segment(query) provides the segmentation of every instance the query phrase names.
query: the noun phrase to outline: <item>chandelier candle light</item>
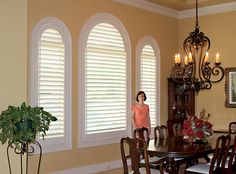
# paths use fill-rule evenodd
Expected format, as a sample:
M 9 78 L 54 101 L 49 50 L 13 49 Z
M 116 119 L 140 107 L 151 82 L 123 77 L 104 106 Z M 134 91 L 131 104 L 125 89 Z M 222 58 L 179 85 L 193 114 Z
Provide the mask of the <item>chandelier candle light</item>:
M 213 67 L 210 67 L 209 48 L 210 50 L 210 40 L 207 36 L 206 37 L 202 31 L 201 33 L 199 29 L 198 14 L 198 0 L 196 0 L 196 15 L 195 30 L 189 34 L 189 35 L 184 41 L 183 46 L 185 54 L 183 67 L 181 63 L 181 58 L 179 53 L 175 55 L 175 62 L 173 67 L 171 71 L 171 78 L 176 82 L 177 82 L 183 85 L 179 86 L 184 90 L 188 90 L 192 89 L 197 93 L 202 89 L 211 89 L 213 83 L 219 82 L 223 79 L 224 75 L 224 69 L 221 65 L 219 53 L 216 53 L 215 62 Z

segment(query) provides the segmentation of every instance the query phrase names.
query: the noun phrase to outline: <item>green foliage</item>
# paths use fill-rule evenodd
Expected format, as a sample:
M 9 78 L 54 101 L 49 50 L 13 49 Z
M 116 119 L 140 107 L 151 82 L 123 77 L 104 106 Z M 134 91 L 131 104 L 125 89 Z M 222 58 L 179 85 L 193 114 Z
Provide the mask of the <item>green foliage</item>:
M 47 130 L 48 132 L 51 121 L 56 121 L 57 119 L 56 117 L 52 116 L 49 112 L 45 111 L 42 107 L 34 106 L 36 107 L 27 106 L 24 101 L 19 107 L 13 106 L 9 106 L 6 110 L 1 113 L 0 118 L 0 140 L 2 144 L 5 144 L 7 141 L 11 148 L 13 144 L 17 146 L 19 146 L 20 143 L 25 142 L 31 142 L 35 141 L 36 136 L 40 133 L 43 138 L 43 140 L 46 133 Z

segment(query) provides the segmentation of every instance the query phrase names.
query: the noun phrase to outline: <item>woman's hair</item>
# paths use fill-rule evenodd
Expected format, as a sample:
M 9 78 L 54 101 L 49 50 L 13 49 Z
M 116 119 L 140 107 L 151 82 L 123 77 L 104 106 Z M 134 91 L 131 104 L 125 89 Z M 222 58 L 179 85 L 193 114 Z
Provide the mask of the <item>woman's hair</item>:
M 145 92 L 143 91 L 139 91 L 136 96 L 136 101 L 139 102 L 138 97 L 139 95 L 143 94 L 144 96 L 144 101 L 146 101 L 146 97 L 147 99 Z

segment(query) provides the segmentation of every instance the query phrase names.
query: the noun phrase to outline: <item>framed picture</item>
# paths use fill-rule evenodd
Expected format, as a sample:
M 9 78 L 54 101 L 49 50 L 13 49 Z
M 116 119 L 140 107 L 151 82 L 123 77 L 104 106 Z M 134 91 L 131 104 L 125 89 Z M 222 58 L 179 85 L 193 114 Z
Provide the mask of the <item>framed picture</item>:
M 225 68 L 225 95 L 226 93 L 225 107 L 232 108 L 236 107 L 236 67 L 234 68 Z

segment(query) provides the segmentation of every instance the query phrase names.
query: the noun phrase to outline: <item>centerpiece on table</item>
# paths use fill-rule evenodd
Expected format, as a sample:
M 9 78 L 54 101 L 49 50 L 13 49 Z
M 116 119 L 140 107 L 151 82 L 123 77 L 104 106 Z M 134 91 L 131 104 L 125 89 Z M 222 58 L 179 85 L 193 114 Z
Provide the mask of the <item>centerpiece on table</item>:
M 213 125 L 208 120 L 210 116 L 209 112 L 207 115 L 205 108 L 203 108 L 200 113 L 200 117 L 199 117 L 192 115 L 188 115 L 187 119 L 185 120 L 183 124 L 183 128 L 182 132 L 183 138 L 186 142 L 207 142 L 207 137 L 211 136 L 213 133 L 212 127 Z

